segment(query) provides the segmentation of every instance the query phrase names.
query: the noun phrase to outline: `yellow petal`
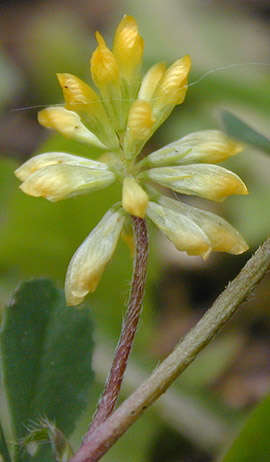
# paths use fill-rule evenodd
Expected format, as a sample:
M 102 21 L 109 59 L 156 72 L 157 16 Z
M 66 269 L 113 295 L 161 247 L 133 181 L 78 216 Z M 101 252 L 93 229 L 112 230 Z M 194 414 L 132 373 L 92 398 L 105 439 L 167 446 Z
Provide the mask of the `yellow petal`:
M 110 170 L 88 168 L 83 166 L 63 165 L 50 165 L 44 168 L 41 168 L 31 175 L 27 177 L 20 187 L 25 193 L 35 197 L 43 197 L 51 201 L 58 201 L 76 195 L 95 191 L 106 187 L 115 181 L 115 176 Z
M 96 37 L 99 45 L 92 55 L 91 60 L 91 71 L 93 80 L 99 89 L 102 95 L 102 101 L 108 115 L 110 123 L 116 131 L 123 131 L 126 119 L 127 110 L 123 110 L 123 106 L 120 82 L 120 77 L 118 65 L 115 56 L 107 46 L 101 34 L 97 32 Z
M 63 91 L 66 103 L 66 108 L 77 112 L 80 117 L 82 122 L 107 146 L 112 149 L 117 148 L 119 143 L 115 133 L 100 98 L 92 88 L 84 82 L 72 74 L 65 73 L 61 74 L 57 74 L 58 79 Z
M 91 113 L 101 109 L 100 108 L 101 102 L 99 97 L 93 89 L 79 78 L 71 74 L 67 73 L 58 73 L 57 76 L 59 82 L 62 88 L 64 96 L 66 103 L 66 108 L 75 111 L 86 110 Z
M 128 80 L 133 78 L 134 74 L 136 76 L 138 71 L 141 66 L 143 53 L 144 43 L 142 37 L 139 35 L 137 23 L 133 17 L 125 15 L 122 19 L 116 31 L 114 40 L 113 51 L 114 54 L 118 63 L 121 74 Z
M 94 145 L 98 147 L 105 148 L 105 146 L 91 131 L 87 129 L 81 121 L 79 116 L 74 112 L 66 109 L 62 107 L 50 107 L 43 110 L 38 113 L 38 120 L 40 124 L 47 128 L 55 129 L 56 130 L 66 137 L 69 138 Z
M 183 102 L 187 89 L 187 77 L 190 70 L 191 64 L 190 57 L 187 55 L 180 59 L 179 59 L 170 66 L 165 73 L 163 78 L 154 96 L 156 101 L 156 106 L 173 105 L 180 104 Z
M 78 249 L 72 258 L 67 271 L 65 286 L 66 301 L 68 305 L 76 305 L 82 302 L 85 296 L 89 293 L 94 292 L 97 286 L 105 268 L 113 254 L 119 238 L 125 219 L 120 212 L 112 211 L 108 211 L 102 219 L 89 235 Z
M 158 202 L 163 206 L 171 209 L 189 218 L 193 221 L 203 230 L 210 240 L 212 249 L 213 251 L 226 252 L 237 255 L 243 253 L 248 249 L 248 245 L 238 231 L 227 222 L 227 221 L 213 213 L 190 206 L 178 200 L 179 201 L 163 196 L 161 196 Z
M 158 63 L 150 68 L 144 77 L 142 81 L 138 95 L 138 99 L 150 102 L 158 86 L 166 71 L 166 67 L 164 63 Z
M 93 53 L 91 59 L 91 70 L 92 78 L 95 84 L 101 89 L 107 85 L 119 83 L 119 69 L 115 57 L 111 51 L 107 46 L 101 34 L 97 31 L 96 36 L 98 46 Z
M 127 128 L 131 133 L 133 138 L 143 140 L 148 137 L 151 133 L 152 128 L 155 121 L 155 119 L 153 118 L 151 105 L 145 101 L 136 100 L 132 105 L 130 109 L 128 119 Z
M 189 151 L 181 160 L 182 163 L 200 162 L 209 163 L 216 163 L 221 162 L 232 156 L 237 154 L 243 150 L 243 146 L 239 143 L 231 139 L 224 133 L 218 130 L 205 130 L 201 131 L 195 132 L 184 137 L 180 140 L 182 147 Z
M 155 121 L 152 114 L 152 109 L 151 104 L 145 101 L 137 100 L 132 104 L 129 112 L 127 124 L 126 134 L 124 140 L 124 149 L 126 157 L 130 158 L 137 154 L 142 148 L 145 143 L 149 138 L 152 134 L 153 128 Z
M 155 168 L 145 171 L 141 176 L 152 180 L 175 191 L 185 194 L 193 195 L 197 195 L 211 200 L 220 201 L 233 194 L 238 194 L 243 195 L 248 194 L 247 188 L 241 179 L 234 173 L 222 167 L 210 164 L 192 164 L 176 167 L 167 167 Z
M 133 177 L 126 177 L 123 182 L 122 203 L 123 209 L 132 215 L 142 218 L 144 218 L 148 204 L 148 196 L 141 186 L 139 185 Z
M 85 166 L 89 168 L 104 170 L 109 170 L 107 165 L 104 163 L 96 161 L 82 157 L 61 152 L 50 152 L 38 155 L 30 159 L 23 164 L 17 169 L 15 171 L 15 175 L 22 181 L 24 181 L 31 175 L 42 168 L 52 165 L 56 165 L 65 164 L 77 166 Z
M 207 236 L 204 232 L 198 225 L 188 218 L 166 207 L 165 207 L 150 201 L 147 210 L 147 214 L 149 217 L 158 227 L 173 243 L 178 250 L 186 251 L 190 255 L 200 255 L 205 256 L 211 249 L 211 245 Z
M 239 143 L 228 138 L 226 134 L 218 130 L 204 130 L 189 134 L 178 140 L 150 154 L 144 161 L 145 166 L 179 165 L 187 163 L 199 162 L 208 163 L 217 163 L 223 161 L 229 157 L 239 153 L 242 149 L 242 145 Z

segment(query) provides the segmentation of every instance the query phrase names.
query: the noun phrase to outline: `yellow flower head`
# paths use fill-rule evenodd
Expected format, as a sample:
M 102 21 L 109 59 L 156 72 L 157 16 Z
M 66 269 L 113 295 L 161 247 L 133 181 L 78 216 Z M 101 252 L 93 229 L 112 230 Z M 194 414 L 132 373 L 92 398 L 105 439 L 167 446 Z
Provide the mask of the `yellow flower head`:
M 72 74 L 65 73 L 57 74 L 65 102 L 64 106 L 49 107 L 39 113 L 38 120 L 45 127 L 56 130 L 64 136 L 103 149 L 103 153 L 98 161 L 60 152 L 44 153 L 30 159 L 16 170 L 17 177 L 22 181 L 21 188 L 25 193 L 53 201 L 61 200 L 75 195 L 88 193 L 107 187 L 117 180 L 122 182 L 122 199 L 120 204 L 113 205 L 75 253 L 69 265 L 66 278 L 66 297 L 69 305 L 79 304 L 88 293 L 95 290 L 106 266 L 112 256 L 120 236 L 128 236 L 129 245 L 133 239 L 125 230 L 129 228 L 129 215 L 151 219 L 175 245 L 178 250 L 186 251 L 190 255 L 208 255 L 211 250 L 238 254 L 247 250 L 247 244 L 236 230 L 223 219 L 209 212 L 195 208 L 180 201 L 168 197 L 169 190 L 188 195 L 195 195 L 219 202 L 233 194 L 247 194 L 246 186 L 237 175 L 216 164 L 241 151 L 242 147 L 218 130 L 205 130 L 189 134 L 141 159 L 140 152 L 155 130 L 164 122 L 176 105 L 182 104 L 186 95 L 191 61 L 188 55 L 178 59 L 168 67 L 162 62 L 151 67 L 143 78 L 141 74 L 143 43 L 134 17 L 124 15 L 116 31 L 111 51 L 99 32 L 95 33 L 98 45 L 90 60 L 91 74 L 96 90 Z

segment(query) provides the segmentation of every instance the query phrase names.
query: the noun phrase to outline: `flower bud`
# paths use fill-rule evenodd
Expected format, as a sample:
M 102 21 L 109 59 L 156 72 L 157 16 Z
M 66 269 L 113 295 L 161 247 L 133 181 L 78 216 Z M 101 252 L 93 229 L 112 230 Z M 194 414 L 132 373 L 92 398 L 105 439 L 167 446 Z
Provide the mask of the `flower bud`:
M 109 210 L 102 219 L 89 235 L 78 249 L 72 258 L 67 271 L 65 286 L 66 301 L 68 305 L 76 305 L 82 302 L 86 295 L 95 291 L 101 277 L 106 266 L 110 260 L 113 254 L 119 238 L 125 219 L 121 212 Z
M 107 46 L 102 36 L 99 32 L 96 32 L 96 38 L 98 43 L 98 47 L 96 49 L 93 53 L 91 59 L 91 70 L 92 78 L 97 87 L 101 89 L 106 86 L 111 84 L 115 84 L 119 82 L 119 69 L 115 57 L 111 51 Z
M 126 177 L 123 182 L 122 205 L 124 210 L 125 210 L 132 215 L 137 216 L 144 219 L 148 203 L 148 197 L 146 193 L 133 177 Z
M 179 59 L 170 66 L 165 73 L 163 78 L 154 95 L 156 101 L 155 105 L 158 110 L 160 107 L 168 105 L 174 105 L 181 104 L 184 100 L 187 89 L 187 77 L 190 70 L 191 64 L 190 57 L 187 55 L 180 59 Z
M 158 81 L 159 73 L 163 72 L 163 75 L 159 82 L 154 82 L 155 90 L 152 94 L 148 87 L 149 94 L 151 94 L 151 102 L 153 109 L 153 113 L 156 120 L 154 130 L 156 130 L 168 117 L 176 105 L 183 102 L 188 88 L 187 79 L 191 64 L 190 56 L 185 56 L 178 60 L 169 67 L 166 71 L 160 67 L 159 71 L 155 77 L 156 77 Z M 146 94 L 147 98 L 147 87 L 146 90 L 142 90 L 141 95 Z
M 92 78 L 102 94 L 103 104 L 108 114 L 110 122 L 116 131 L 123 130 L 123 126 L 126 115 L 122 113 L 122 107 L 119 70 L 117 62 L 113 53 L 109 49 L 100 33 L 97 31 L 96 36 L 98 42 L 98 46 L 92 55 L 90 64 L 91 68 Z

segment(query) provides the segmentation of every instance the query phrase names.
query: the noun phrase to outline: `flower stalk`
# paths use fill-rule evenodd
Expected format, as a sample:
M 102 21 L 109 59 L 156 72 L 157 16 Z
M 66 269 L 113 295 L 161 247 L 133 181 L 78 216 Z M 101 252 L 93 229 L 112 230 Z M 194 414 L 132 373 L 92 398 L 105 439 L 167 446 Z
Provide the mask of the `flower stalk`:
M 130 354 L 140 316 L 142 306 L 146 276 L 148 252 L 148 237 L 146 224 L 145 220 L 138 217 L 132 216 L 134 233 L 136 242 L 136 251 L 132 281 L 130 294 L 127 311 L 122 326 L 121 334 L 116 349 L 111 369 L 106 382 L 104 391 L 100 400 L 95 414 L 87 435 L 85 439 L 101 424 L 107 419 L 114 409 L 120 390 L 126 368 L 129 355 Z
M 175 348 L 172 353 L 168 356 L 144 383 L 102 424 L 92 433 L 86 436 L 80 449 L 70 460 L 70 462 L 97 462 L 150 405 L 156 401 L 160 395 L 164 393 L 171 384 L 189 365 L 221 329 L 224 325 L 233 315 L 239 306 L 262 278 L 270 267 L 270 238 L 256 251 L 238 275 L 225 289 L 210 308 L 196 325 Z

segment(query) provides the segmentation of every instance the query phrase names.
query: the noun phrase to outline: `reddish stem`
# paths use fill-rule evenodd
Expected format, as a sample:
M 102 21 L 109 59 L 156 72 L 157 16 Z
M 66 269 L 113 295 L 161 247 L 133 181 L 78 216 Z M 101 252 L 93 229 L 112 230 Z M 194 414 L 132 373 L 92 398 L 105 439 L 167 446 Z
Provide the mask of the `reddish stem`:
M 113 410 L 119 395 L 121 386 L 126 368 L 128 359 L 133 343 L 141 311 L 143 299 L 147 265 L 148 249 L 148 238 L 145 220 L 138 217 L 132 216 L 135 239 L 136 239 L 136 253 L 130 294 L 127 311 L 123 323 L 120 338 L 115 353 L 111 369 L 106 381 L 105 388 L 92 422 L 84 439 L 85 442 L 96 428 L 101 424 L 109 417 Z

